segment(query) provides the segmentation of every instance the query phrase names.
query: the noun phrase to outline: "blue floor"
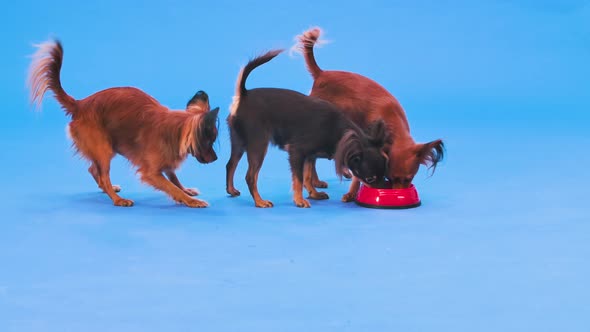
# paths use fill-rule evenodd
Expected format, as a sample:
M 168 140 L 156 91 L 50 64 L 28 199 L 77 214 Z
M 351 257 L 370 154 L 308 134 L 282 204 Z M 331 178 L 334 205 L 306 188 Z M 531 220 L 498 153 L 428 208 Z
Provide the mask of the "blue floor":
M 584 2 L 483 1 L 479 8 L 467 1 L 447 8 L 427 1 L 412 5 L 376 1 L 371 8 L 347 2 L 317 4 L 302 0 L 299 9 L 272 6 L 200 8 L 192 2 L 127 4 L 114 11 L 107 3 L 83 3 L 60 0 L 53 4 L 30 0 L 10 5 L 2 31 L 11 31 L 0 59 L 5 65 L 0 80 L 3 119 L 0 126 L 0 332 L 62 331 L 339 331 L 588 331 L 590 327 L 590 241 L 589 166 L 590 74 L 590 7 Z M 289 166 L 284 152 L 271 148 L 260 174 L 260 195 L 276 204 L 273 209 L 256 209 L 244 182 L 246 159 L 238 166 L 236 185 L 244 195 L 230 199 L 225 192 L 225 164 L 230 153 L 226 126 L 221 120 L 217 162 L 206 166 L 187 159 L 178 176 L 187 187 L 197 187 L 211 207 L 193 210 L 173 203 L 168 197 L 141 183 L 125 159 L 117 157 L 112 164 L 112 182 L 123 186 L 122 196 L 136 201 L 133 208 L 117 208 L 98 188 L 86 170 L 88 165 L 73 154 L 63 128 L 69 121 L 49 96 L 41 113 L 34 113 L 27 104 L 24 80 L 32 44 L 54 34 L 64 39 L 63 85 L 76 99 L 112 85 L 137 85 L 171 107 L 180 108 L 197 89 L 206 89 L 225 119 L 237 73 L 248 57 L 268 48 L 291 46 L 293 36 L 314 24 L 323 25 L 333 42 L 316 51 L 322 67 L 354 70 L 371 76 L 393 91 L 407 110 L 414 137 L 420 142 L 444 138 L 448 156 L 431 178 L 423 168 L 414 180 L 424 205 L 410 210 L 373 210 L 339 202 L 350 182 L 337 180 L 331 161 L 318 162 L 319 176 L 329 183 L 330 200 L 312 203 L 311 209 L 298 209 L 292 204 Z M 300 57 L 281 56 L 252 75 L 247 86 L 280 86 L 308 92 L 312 82 Z M 148 21 L 162 16 L 162 25 Z

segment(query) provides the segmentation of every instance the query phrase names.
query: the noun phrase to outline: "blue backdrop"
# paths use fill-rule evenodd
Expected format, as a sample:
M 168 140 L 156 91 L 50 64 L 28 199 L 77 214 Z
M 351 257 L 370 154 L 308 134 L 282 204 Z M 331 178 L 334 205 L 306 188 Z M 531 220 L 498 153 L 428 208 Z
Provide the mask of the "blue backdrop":
M 586 331 L 590 325 L 590 222 L 587 199 L 589 152 L 590 5 L 588 1 L 354 1 L 243 2 L 151 1 L 21 1 L 4 4 L 0 16 L 2 39 L 0 90 L 3 111 L 0 123 L 1 178 L 0 205 L 0 331 Z M 443 138 L 447 145 L 448 157 L 431 178 L 423 168 L 415 180 L 424 206 L 406 211 L 371 210 L 338 202 L 349 182 L 337 180 L 330 161 L 319 162 L 320 176 L 329 182 L 330 201 L 312 202 L 312 209 L 296 209 L 291 201 L 290 176 L 285 152 L 271 149 L 260 174 L 260 194 L 275 203 L 274 209 L 255 209 L 243 178 L 246 164 L 243 159 L 235 178 L 243 197 L 229 199 L 225 193 L 224 176 L 229 150 L 227 128 L 222 120 L 218 150 L 219 161 L 207 166 L 188 159 L 178 176 L 188 187 L 198 187 L 212 207 L 195 211 L 175 204 L 169 198 L 140 183 L 126 161 L 119 157 L 113 161 L 112 180 L 123 186 L 122 196 L 135 200 L 135 208 L 115 208 L 107 196 L 99 192 L 83 161 L 73 154 L 63 130 L 68 120 L 49 94 L 40 113 L 35 113 L 28 104 L 25 80 L 33 44 L 58 36 L 66 48 L 61 78 L 66 92 L 79 99 L 111 86 L 137 86 L 171 108 L 182 108 L 198 88 L 209 92 L 212 107 L 221 106 L 221 119 L 226 118 L 238 71 L 248 58 L 270 48 L 291 48 L 294 36 L 317 24 L 330 42 L 315 51 L 321 68 L 354 71 L 373 78 L 392 92 L 404 104 L 416 141 Z M 285 54 L 251 74 L 248 87 L 273 86 L 308 92 L 312 82 L 301 57 Z

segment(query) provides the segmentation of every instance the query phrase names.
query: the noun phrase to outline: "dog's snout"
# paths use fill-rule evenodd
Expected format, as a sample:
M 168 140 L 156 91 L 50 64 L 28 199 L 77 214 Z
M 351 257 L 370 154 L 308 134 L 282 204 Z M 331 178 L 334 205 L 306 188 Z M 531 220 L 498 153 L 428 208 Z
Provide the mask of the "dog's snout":
M 371 184 L 375 182 L 377 178 L 376 176 L 371 176 L 373 177 L 369 177 L 365 178 L 365 182 L 369 184 Z
M 205 156 L 206 163 L 211 163 L 217 160 L 218 158 L 215 152 L 213 150 L 213 152 Z

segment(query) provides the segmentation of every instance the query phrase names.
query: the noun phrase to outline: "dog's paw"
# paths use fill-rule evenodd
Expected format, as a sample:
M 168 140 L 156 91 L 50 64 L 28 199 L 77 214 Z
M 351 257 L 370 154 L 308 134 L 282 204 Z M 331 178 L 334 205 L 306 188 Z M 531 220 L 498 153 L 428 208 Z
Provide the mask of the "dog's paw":
M 188 195 L 191 196 L 196 196 L 200 194 L 200 192 L 196 189 L 186 188 L 185 187 L 183 191 Z
M 273 207 L 273 203 L 271 201 L 263 200 L 258 200 L 260 201 L 255 201 L 255 206 L 261 208 L 268 208 Z
M 327 193 L 323 192 L 317 192 L 313 193 L 310 193 L 309 197 L 308 198 L 316 200 L 322 200 L 329 199 L 329 197 Z
M 188 200 L 184 200 L 183 203 L 184 204 L 189 207 L 194 208 L 203 208 L 208 207 L 208 203 L 204 201 L 197 199 L 186 199 Z
M 302 199 L 298 199 L 294 201 L 296 206 L 302 208 L 310 208 L 311 206 L 311 205 L 308 200 Z
M 357 194 L 348 192 L 342 196 L 342 202 L 346 202 L 346 203 L 355 201 L 356 195 Z
M 312 184 L 315 188 L 327 188 L 328 186 L 327 182 L 319 180 L 315 181 L 313 181 Z
M 134 203 L 132 200 L 121 198 L 118 199 L 114 201 L 114 203 L 115 206 L 128 207 L 130 207 L 134 205 Z
M 116 185 L 112 185 L 112 189 L 117 193 L 120 192 L 122 188 L 120 187 L 122 186 Z M 106 191 L 104 191 L 99 185 L 99 189 L 101 189 L 103 193 L 106 193 Z
M 236 189 L 232 187 L 233 188 L 227 188 L 226 190 L 228 194 L 232 197 L 235 197 L 240 196 L 240 191 L 239 191 Z

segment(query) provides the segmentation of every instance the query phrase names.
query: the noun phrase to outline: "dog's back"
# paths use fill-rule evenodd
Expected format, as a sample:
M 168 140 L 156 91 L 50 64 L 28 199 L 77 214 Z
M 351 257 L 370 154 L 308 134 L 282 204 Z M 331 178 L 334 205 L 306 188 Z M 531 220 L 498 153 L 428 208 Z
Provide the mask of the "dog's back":
M 297 46 L 303 54 L 308 70 L 314 79 L 314 83 L 310 95 L 332 102 L 359 126 L 364 127 L 376 120 L 383 119 L 397 135 L 403 134 L 404 130 L 409 136 L 409 126 L 405 112 L 398 100 L 382 86 L 370 78 L 355 73 L 343 71 L 322 70 L 316 62 L 313 49 L 321 34 L 321 29 L 313 28 L 298 36 L 299 42 Z
M 77 102 L 79 109 L 83 110 L 72 115 L 72 120 L 90 120 L 91 117 L 98 125 L 102 125 L 106 130 L 113 131 L 125 130 L 128 125 L 139 126 L 143 123 L 151 121 L 163 112 L 170 111 L 149 95 L 139 89 L 131 87 L 116 87 L 100 91 Z
M 373 80 L 361 75 L 354 73 L 342 71 L 322 71 L 314 82 L 310 95 L 325 100 L 329 101 L 335 105 L 347 115 L 352 120 L 361 127 L 365 127 L 370 123 L 382 119 L 391 124 L 395 124 L 391 129 L 399 132 L 401 128 L 409 133 L 410 129 L 405 112 L 398 100 L 379 84 Z
M 123 155 L 137 165 L 142 163 L 138 160 L 146 157 L 138 151 L 162 151 L 155 146 L 167 141 L 172 141 L 180 136 L 187 118 L 198 116 L 189 112 L 179 111 L 171 111 L 145 92 L 139 89 L 131 87 L 118 87 L 100 91 L 88 97 L 78 101 L 78 108 L 84 111 L 73 113 L 71 129 L 74 130 L 81 125 L 91 125 L 101 128 L 101 132 L 107 135 L 114 151 Z M 171 156 L 163 156 L 165 160 L 175 160 L 174 156 L 179 155 L 178 146 L 170 143 L 169 149 L 162 152 Z
M 327 154 L 332 154 L 340 136 L 337 132 L 341 132 L 350 124 L 341 113 L 333 104 L 315 97 L 310 97 L 292 90 L 275 88 L 257 88 L 248 91 L 247 95 L 241 97 L 239 104 L 228 120 L 229 125 L 235 127 L 237 134 L 243 137 L 254 135 L 264 135 L 274 144 L 281 148 L 291 144 L 297 145 L 301 149 L 320 152 Z

